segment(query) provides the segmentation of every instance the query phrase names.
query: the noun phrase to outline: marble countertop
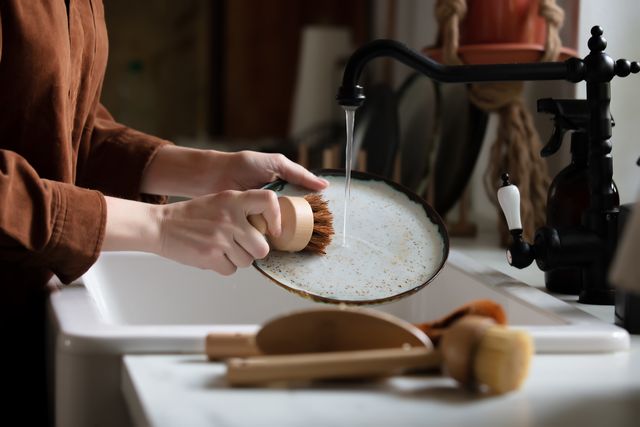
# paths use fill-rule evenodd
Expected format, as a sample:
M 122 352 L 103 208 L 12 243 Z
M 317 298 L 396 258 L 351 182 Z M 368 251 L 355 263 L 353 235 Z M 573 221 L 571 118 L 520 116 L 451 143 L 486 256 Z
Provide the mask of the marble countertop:
M 486 426 L 636 426 L 640 417 L 640 335 L 631 337 L 631 349 L 627 352 L 596 354 L 537 354 L 534 358 L 529 376 L 521 391 L 499 396 L 481 395 L 460 389 L 452 379 L 440 376 L 397 376 L 373 382 L 331 382 L 259 388 L 230 388 L 225 384 L 223 364 L 207 362 L 203 355 L 128 355 L 124 357 L 121 387 L 135 424 L 158 427 L 171 426 L 391 426 L 459 426 L 463 425 Z M 543 274 L 534 267 L 523 270 L 512 270 L 504 261 L 502 251 L 488 248 L 484 241 L 454 240 L 453 245 L 480 260 L 533 286 L 543 287 Z M 614 307 L 590 306 L 574 303 L 577 307 L 612 323 Z

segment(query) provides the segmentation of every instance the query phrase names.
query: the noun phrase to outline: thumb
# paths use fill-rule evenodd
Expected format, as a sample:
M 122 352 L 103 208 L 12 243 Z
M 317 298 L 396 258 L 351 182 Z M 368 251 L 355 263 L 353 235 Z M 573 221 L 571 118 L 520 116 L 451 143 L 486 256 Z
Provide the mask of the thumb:
M 317 192 L 325 188 L 330 184 L 326 180 L 315 175 L 302 166 L 294 162 L 283 156 L 279 156 L 276 161 L 274 167 L 276 175 L 289 183 L 296 185 L 299 185 Z

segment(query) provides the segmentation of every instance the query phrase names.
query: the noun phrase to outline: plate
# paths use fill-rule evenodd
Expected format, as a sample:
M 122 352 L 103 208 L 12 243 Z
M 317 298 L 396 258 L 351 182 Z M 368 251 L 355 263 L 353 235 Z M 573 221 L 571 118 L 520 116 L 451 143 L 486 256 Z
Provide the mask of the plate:
M 316 301 L 331 303 L 361 304 L 376 304 L 393 301 L 413 294 L 432 281 L 443 267 L 449 252 L 449 238 L 443 221 L 433 208 L 417 195 L 401 185 L 381 177 L 368 173 L 352 171 L 351 196 L 349 200 L 346 238 L 343 230 L 345 206 L 345 170 L 316 170 L 316 174 L 329 180 L 330 186 L 321 192 L 334 217 L 334 228 L 336 232 L 324 256 L 305 252 L 293 253 L 273 251 L 265 258 L 254 262 L 255 267 L 274 282 L 291 292 Z M 303 196 L 309 192 L 280 180 L 264 187 L 275 191 L 280 195 Z

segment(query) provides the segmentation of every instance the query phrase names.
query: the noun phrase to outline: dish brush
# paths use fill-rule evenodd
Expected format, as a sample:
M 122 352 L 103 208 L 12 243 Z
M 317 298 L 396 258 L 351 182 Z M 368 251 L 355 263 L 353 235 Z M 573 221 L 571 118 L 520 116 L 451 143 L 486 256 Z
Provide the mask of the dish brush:
M 397 374 L 407 370 L 429 370 L 441 368 L 460 384 L 477 389 L 485 388 L 492 393 L 501 394 L 516 390 L 521 387 L 527 377 L 533 352 L 532 338 L 525 331 L 510 329 L 503 325 L 499 325 L 491 318 L 467 315 L 454 323 L 442 336 L 440 345 L 435 350 L 425 346 L 408 346 L 369 350 L 254 356 L 227 360 L 227 380 L 230 385 L 253 385 L 276 381 L 331 379 L 342 378 L 363 378 Z
M 290 252 L 304 251 L 324 255 L 326 247 L 330 244 L 334 234 L 333 221 L 333 216 L 328 207 L 328 203 L 318 194 L 309 194 L 302 197 L 280 196 L 278 200 L 280 206 L 282 231 L 279 237 L 267 235 L 267 223 L 262 215 L 252 215 L 248 217 L 249 222 L 259 231 L 266 236 L 272 249 Z
M 519 389 L 527 378 L 534 347 L 532 337 L 526 331 L 513 329 L 497 324 L 492 318 L 468 315 L 455 322 L 442 336 L 439 348 L 445 371 L 453 378 L 463 385 L 474 387 L 485 386 L 492 392 L 500 394 Z

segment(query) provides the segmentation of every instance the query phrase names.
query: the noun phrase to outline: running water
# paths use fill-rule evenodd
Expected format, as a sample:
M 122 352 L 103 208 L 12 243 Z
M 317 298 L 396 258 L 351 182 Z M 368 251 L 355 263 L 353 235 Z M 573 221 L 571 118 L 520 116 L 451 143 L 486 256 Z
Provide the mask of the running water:
M 358 107 L 350 106 L 344 106 L 346 121 L 346 138 L 345 161 L 345 183 L 344 206 L 343 229 L 342 247 L 347 246 L 347 232 L 348 212 L 348 208 L 350 196 L 351 180 L 351 173 L 353 153 L 354 122 L 355 118 L 355 111 Z

